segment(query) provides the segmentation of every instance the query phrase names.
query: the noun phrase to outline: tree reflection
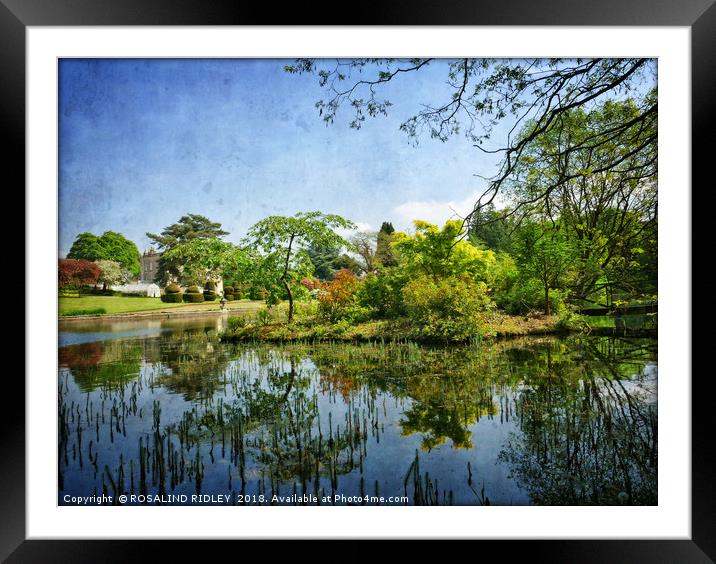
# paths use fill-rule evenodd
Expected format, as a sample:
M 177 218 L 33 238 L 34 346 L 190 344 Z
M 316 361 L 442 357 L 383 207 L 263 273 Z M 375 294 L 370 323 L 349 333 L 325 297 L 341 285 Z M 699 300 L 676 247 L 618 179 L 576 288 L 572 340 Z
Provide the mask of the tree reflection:
M 547 365 L 548 369 L 532 378 L 529 386 L 515 399 L 521 434 L 513 434 L 499 458 L 509 464 L 518 483 L 528 491 L 533 503 L 544 505 L 568 504 L 572 505 L 657 504 L 657 412 L 653 387 L 655 378 L 645 366 L 645 349 L 612 339 L 585 343 L 580 352 L 584 357 L 583 362 L 570 366 L 565 363 Z M 637 377 L 624 382 L 624 375 L 637 373 Z

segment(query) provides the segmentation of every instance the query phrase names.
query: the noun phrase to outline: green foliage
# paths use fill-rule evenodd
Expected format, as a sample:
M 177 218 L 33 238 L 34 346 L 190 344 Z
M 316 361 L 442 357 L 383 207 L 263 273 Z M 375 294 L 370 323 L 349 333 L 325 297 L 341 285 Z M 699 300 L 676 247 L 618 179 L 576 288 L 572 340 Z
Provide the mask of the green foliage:
M 541 281 L 536 278 L 521 278 L 516 281 L 507 294 L 501 297 L 500 305 L 508 312 L 512 314 L 525 314 L 532 311 L 545 311 L 545 294 L 544 287 Z M 549 294 L 550 306 L 550 312 L 555 315 L 562 315 L 565 311 L 566 307 L 565 300 L 566 292 L 561 290 L 551 290 Z
M 350 270 L 342 269 L 335 274 L 334 278 L 331 282 L 321 284 L 318 290 L 319 313 L 323 319 L 334 323 L 339 321 L 354 322 L 365 321 L 370 317 L 371 309 L 358 303 L 358 292 L 362 283 Z
M 262 278 L 266 283 L 265 287 L 275 297 L 278 293 L 275 287 L 282 286 L 286 293 L 289 301 L 288 317 L 289 323 L 293 316 L 293 289 L 299 285 L 301 279 L 311 274 L 313 266 L 305 249 L 311 246 L 322 248 L 348 247 L 349 243 L 334 231 L 337 229 L 352 229 L 356 226 L 351 222 L 337 215 L 316 212 L 302 212 L 290 217 L 282 216 L 270 216 L 260 221 L 251 227 L 248 234 L 253 246 L 262 253 L 260 269 Z
M 259 325 L 265 326 L 269 324 L 273 321 L 273 316 L 271 311 L 267 308 L 258 311 L 256 315 L 256 320 Z
M 174 294 L 181 293 L 181 289 L 180 286 L 175 283 L 171 283 L 165 287 L 165 293 L 170 294 Z
M 357 297 L 359 305 L 374 312 L 374 317 L 381 318 L 395 318 L 405 314 L 405 305 L 402 290 L 409 280 L 409 276 L 405 270 L 398 268 L 388 268 L 380 271 L 380 275 L 368 274 L 359 289 Z
M 421 276 L 410 281 L 403 290 L 406 309 L 409 317 L 422 336 L 447 341 L 466 341 L 480 336 L 485 320 L 486 313 L 494 307 L 488 295 L 487 286 L 484 282 L 476 282 L 468 275 L 458 275 L 437 280 L 431 276 Z
M 107 230 L 101 237 L 87 232 L 79 234 L 73 244 L 67 258 L 78 259 L 83 259 L 91 261 L 113 261 L 119 263 L 121 267 L 133 276 L 138 276 L 140 272 L 140 254 L 135 244 L 126 238 L 122 234 Z
M 86 309 L 66 310 L 60 313 L 60 316 L 71 316 L 94 315 L 99 315 L 106 314 L 105 308 Z
M 234 280 L 253 280 L 256 274 L 258 258 L 253 251 L 218 239 L 196 238 L 186 242 L 180 242 L 163 254 L 159 262 L 164 261 L 165 265 L 172 265 L 170 269 L 165 269 L 164 274 L 175 272 L 177 277 L 186 282 L 197 280 L 206 280 L 212 283 L 215 278 L 228 278 Z
M 192 292 L 188 290 L 188 291 L 183 294 L 183 301 L 187 303 L 200 303 L 204 302 L 204 295 L 200 292 Z
M 189 246 L 182 250 L 178 250 L 174 253 L 170 252 L 177 247 L 197 241 L 218 240 L 229 233 L 222 230 L 220 223 L 213 222 L 203 216 L 196 214 L 188 214 L 181 217 L 177 223 L 168 226 L 159 234 L 146 233 L 147 237 L 155 243 L 163 252 L 159 262 L 158 280 L 163 281 L 173 278 L 184 280 L 191 279 L 202 279 L 211 268 L 207 263 L 212 265 L 217 258 L 212 254 L 208 257 L 204 252 L 207 248 L 200 246 Z M 213 247 L 209 247 L 209 251 L 216 251 Z M 196 265 L 191 259 L 197 259 Z
M 175 283 L 171 283 L 166 286 L 164 293 L 161 297 L 162 302 L 169 303 L 181 303 L 183 299 L 181 288 Z
M 237 317 L 229 317 L 227 321 L 227 327 L 229 331 L 235 331 L 242 328 L 246 327 L 247 323 L 246 317 L 241 316 Z
M 215 301 L 217 297 L 217 295 L 215 292 L 211 291 L 204 290 L 203 295 L 204 297 L 204 301 Z
M 549 315 L 552 313 L 552 304 L 549 293 L 553 290 L 566 290 L 566 286 L 571 279 L 575 260 L 575 249 L 573 241 L 567 238 L 564 231 L 549 224 L 528 224 L 519 231 L 517 244 L 519 260 L 524 280 L 536 280 L 540 283 L 543 295 L 542 303 L 545 313 Z
M 397 266 L 398 262 L 398 258 L 395 250 L 392 244 L 394 240 L 394 236 L 395 230 L 391 222 L 383 222 L 377 236 L 375 256 L 376 265 L 384 267 L 390 267 Z
M 401 260 L 412 276 L 429 275 L 436 278 L 441 278 L 466 274 L 474 279 L 491 284 L 495 281 L 498 272 L 497 256 L 493 251 L 479 249 L 463 238 L 466 234 L 461 220 L 448 220 L 442 229 L 425 221 L 414 220 L 416 231 L 415 235 L 397 234 L 393 245 L 398 250 Z

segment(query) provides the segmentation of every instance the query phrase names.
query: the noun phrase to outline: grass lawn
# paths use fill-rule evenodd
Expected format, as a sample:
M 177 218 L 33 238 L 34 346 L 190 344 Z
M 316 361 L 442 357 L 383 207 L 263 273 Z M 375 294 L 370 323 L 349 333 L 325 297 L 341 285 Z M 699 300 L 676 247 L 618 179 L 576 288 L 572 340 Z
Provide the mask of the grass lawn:
M 158 298 L 111 296 L 84 296 L 80 297 L 59 297 L 59 316 L 66 315 L 70 312 L 83 310 L 91 311 L 103 308 L 106 314 L 113 314 L 162 310 L 200 311 L 207 310 L 218 310 L 220 306 L 218 301 L 196 304 L 174 303 L 164 303 Z M 229 310 L 253 310 L 261 308 L 265 305 L 263 301 L 239 300 L 226 303 Z

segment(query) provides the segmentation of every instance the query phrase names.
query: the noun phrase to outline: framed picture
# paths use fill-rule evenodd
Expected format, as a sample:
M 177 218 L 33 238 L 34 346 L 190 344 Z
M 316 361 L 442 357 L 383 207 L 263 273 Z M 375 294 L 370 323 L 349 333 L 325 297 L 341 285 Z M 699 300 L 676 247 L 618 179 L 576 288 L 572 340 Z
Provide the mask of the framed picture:
M 26 390 L 12 389 L 17 409 L 4 435 L 5 556 L 19 561 L 82 553 L 94 560 L 111 548 L 130 557 L 142 548 L 121 539 L 484 539 L 529 541 L 532 553 L 553 561 L 556 538 L 563 559 L 708 561 L 714 557 L 712 461 L 708 456 L 705 384 L 691 378 L 691 171 L 705 170 L 712 83 L 715 10 L 710 4 L 653 7 L 635 1 L 602 7 L 500 4 L 475 16 L 467 4 L 441 10 L 425 5 L 405 15 L 386 9 L 358 26 L 263 26 L 228 7 L 177 9 L 156 1 L 140 8 L 96 2 L 61 10 L 47 2 L 7 3 L 2 10 L 4 99 L 16 166 L 24 143 L 27 217 Z

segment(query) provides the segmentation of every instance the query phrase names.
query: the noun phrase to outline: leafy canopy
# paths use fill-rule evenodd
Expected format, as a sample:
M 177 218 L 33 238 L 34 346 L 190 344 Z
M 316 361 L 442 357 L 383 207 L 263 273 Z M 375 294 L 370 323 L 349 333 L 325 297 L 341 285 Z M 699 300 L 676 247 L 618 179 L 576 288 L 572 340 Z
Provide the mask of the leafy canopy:
M 121 266 L 133 275 L 138 276 L 140 272 L 140 266 L 139 262 L 140 254 L 135 244 L 119 233 L 107 230 L 103 235 L 98 236 L 88 232 L 79 234 L 75 240 L 67 256 L 71 259 L 84 259 L 92 262 L 102 260 L 118 262 Z
M 465 225 L 459 220 L 448 220 L 440 230 L 436 225 L 420 220 L 414 220 L 416 232 L 413 236 L 396 232 L 394 245 L 407 269 L 416 275 L 423 274 L 438 278 L 467 274 L 476 280 L 492 281 L 497 264 L 497 256 L 493 251 L 480 249 L 463 239 Z

